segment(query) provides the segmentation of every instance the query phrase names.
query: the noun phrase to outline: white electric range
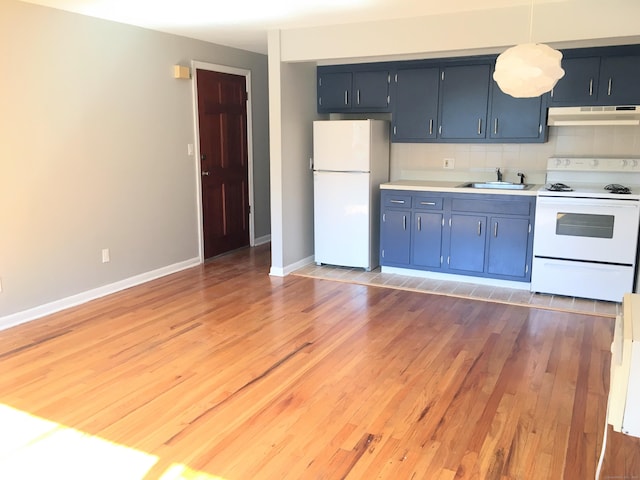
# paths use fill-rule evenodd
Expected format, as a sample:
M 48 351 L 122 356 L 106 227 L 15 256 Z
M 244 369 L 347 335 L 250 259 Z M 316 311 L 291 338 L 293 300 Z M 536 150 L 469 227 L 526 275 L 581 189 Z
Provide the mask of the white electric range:
M 640 220 L 640 158 L 583 158 L 555 157 L 548 159 L 545 188 L 540 189 L 537 196 L 534 236 L 531 290 L 537 292 L 621 302 L 624 294 L 635 291 L 634 285 L 636 272 L 638 236 Z

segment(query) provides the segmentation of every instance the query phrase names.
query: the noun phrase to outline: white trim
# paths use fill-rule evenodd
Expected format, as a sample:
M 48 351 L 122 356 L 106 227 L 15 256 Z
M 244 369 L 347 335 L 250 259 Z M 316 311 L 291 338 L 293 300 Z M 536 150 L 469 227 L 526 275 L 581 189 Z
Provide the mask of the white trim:
M 288 265 L 282 268 L 272 266 L 269 273 L 270 276 L 274 276 L 283 277 L 288 275 L 294 271 L 299 269 L 314 262 L 314 255 L 306 258 L 294 263 L 295 264 Z
M 250 210 L 249 217 L 249 246 L 256 246 L 255 240 L 254 197 L 253 162 L 252 108 L 252 94 L 251 71 L 246 69 L 192 60 L 191 65 L 192 77 L 193 116 L 195 137 L 194 141 L 195 147 L 196 195 L 197 206 L 199 255 L 200 261 L 204 262 L 204 242 L 201 181 L 200 158 L 200 140 L 198 114 L 197 73 L 197 69 L 226 73 L 245 77 L 247 93 L 247 114 L 246 118 L 247 140 L 248 184 Z
M 527 282 L 522 282 L 505 280 L 483 277 L 479 277 L 420 270 L 408 269 L 395 267 L 381 266 L 381 273 L 394 274 L 432 279 L 462 282 L 491 286 L 517 289 L 530 291 L 531 284 Z
M 128 278 L 120 281 L 45 304 L 20 312 L 15 313 L 4 317 L 0 317 L 0 330 L 2 330 L 64 310 L 131 287 L 202 264 L 199 258 L 193 258 L 188 260 L 180 262 Z
M 271 241 L 271 235 L 269 234 L 264 236 L 263 236 L 255 239 L 255 245 L 253 246 L 258 246 L 272 242 Z

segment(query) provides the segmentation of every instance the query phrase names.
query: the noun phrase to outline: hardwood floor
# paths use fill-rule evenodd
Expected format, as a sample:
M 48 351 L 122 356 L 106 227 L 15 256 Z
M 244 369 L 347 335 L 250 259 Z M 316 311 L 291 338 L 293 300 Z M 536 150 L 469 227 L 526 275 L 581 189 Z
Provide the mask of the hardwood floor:
M 284 278 L 268 277 L 269 251 L 267 246 L 233 253 L 196 268 L 181 272 L 3 332 L 0 339 L 0 478 L 32 478 L 44 468 L 49 478 L 244 479 L 593 479 L 603 436 L 613 319 L 291 276 Z M 611 431 L 601 479 L 640 478 L 640 442 Z M 42 458 L 48 437 L 69 427 L 93 447 L 60 449 L 53 458 Z M 130 468 L 103 452 L 96 462 L 86 461 L 104 439 L 114 451 L 144 458 Z M 9 415 L 17 419 L 11 428 L 6 427 Z M 104 473 L 122 467 L 116 476 Z

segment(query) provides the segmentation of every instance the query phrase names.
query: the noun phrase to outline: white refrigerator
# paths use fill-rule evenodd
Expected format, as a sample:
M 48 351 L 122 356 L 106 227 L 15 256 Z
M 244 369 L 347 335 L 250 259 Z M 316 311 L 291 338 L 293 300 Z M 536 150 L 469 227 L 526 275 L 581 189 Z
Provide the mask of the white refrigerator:
M 363 268 L 369 271 L 379 266 L 379 223 L 380 201 L 379 184 L 389 181 L 389 122 L 381 120 L 330 120 L 313 122 L 314 232 L 315 262 L 319 265 L 324 264 Z

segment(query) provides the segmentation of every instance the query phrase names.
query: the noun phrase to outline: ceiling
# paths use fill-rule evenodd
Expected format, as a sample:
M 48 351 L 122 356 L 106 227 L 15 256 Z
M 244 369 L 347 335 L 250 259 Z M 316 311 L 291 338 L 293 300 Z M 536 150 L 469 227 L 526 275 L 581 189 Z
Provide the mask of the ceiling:
M 284 29 L 382 20 L 394 18 L 405 18 L 526 5 L 532 5 L 534 0 L 308 0 L 102 0 L 24 0 L 31 3 L 165 32 L 260 53 L 267 53 L 267 30 L 272 29 Z M 547 3 L 565 0 L 536 0 L 536 3 Z

